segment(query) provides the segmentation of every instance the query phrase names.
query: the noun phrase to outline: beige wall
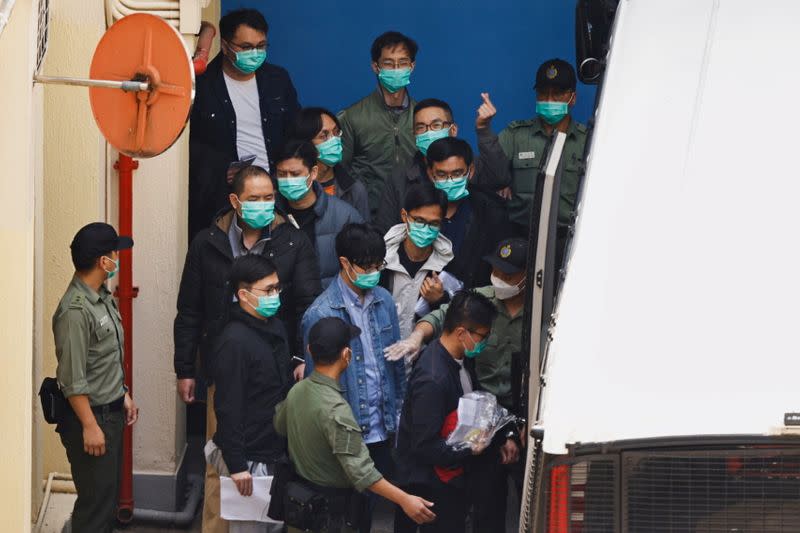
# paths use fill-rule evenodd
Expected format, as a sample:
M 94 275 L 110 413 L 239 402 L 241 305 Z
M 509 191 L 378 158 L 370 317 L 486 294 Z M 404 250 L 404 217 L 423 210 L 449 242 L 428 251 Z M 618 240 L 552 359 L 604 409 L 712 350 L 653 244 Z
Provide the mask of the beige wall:
M 35 134 L 37 117 L 33 113 L 36 95 L 31 83 L 35 52 L 35 18 L 31 1 L 17 2 L 9 23 L 0 37 L 0 70 L 3 74 L 0 103 L 0 159 L 3 167 L 0 182 L 0 198 L 5 199 L 5 215 L 0 222 L 0 246 L 6 258 L 0 269 L 0 292 L 3 296 L 0 305 L 0 387 L 3 396 L 0 402 L 0 426 L 3 430 L 0 446 L 0 470 L 3 474 L 3 481 L 0 485 L 0 531 L 26 532 L 30 530 L 31 507 L 32 427 L 33 311 L 34 244 Z

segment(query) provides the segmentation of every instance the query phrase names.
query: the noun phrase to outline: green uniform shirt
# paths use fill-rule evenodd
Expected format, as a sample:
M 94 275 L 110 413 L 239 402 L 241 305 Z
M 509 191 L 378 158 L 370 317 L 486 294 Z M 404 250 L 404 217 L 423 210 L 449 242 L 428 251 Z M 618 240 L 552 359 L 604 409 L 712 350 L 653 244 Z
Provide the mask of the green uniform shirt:
M 119 399 L 124 395 L 124 378 L 122 362 L 124 335 L 118 309 L 110 291 L 103 285 L 97 293 L 75 275 L 70 283 L 53 316 L 53 330 L 58 363 L 57 370 L 57 379 L 63 394 L 67 397 L 78 395 L 87 395 L 91 405 L 103 405 Z
M 287 395 L 287 399 L 276 407 L 274 425 L 278 433 L 287 437 L 289 454 L 298 474 L 308 481 L 324 487 L 341 488 L 354 488 L 360 492 L 380 480 L 382 476 L 375 467 L 349 405 L 341 394 L 341 389 L 336 381 L 315 371 L 307 378 L 293 386 Z
M 367 188 L 371 212 L 375 213 L 379 207 L 381 196 L 394 168 L 404 169 L 412 159 L 417 150 L 413 130 L 413 110 L 416 102 L 407 94 L 407 106 L 403 109 L 391 109 L 386 105 L 381 90 L 376 91 L 339 113 L 338 117 L 341 125 L 343 149 L 342 164 L 349 170 L 350 174 L 361 181 Z
M 522 310 L 513 318 L 509 315 L 503 302 L 495 297 L 493 286 L 486 286 L 474 290 L 490 299 L 498 311 L 497 316 L 493 322 L 491 332 L 485 348 L 475 359 L 475 368 L 478 381 L 482 389 L 495 395 L 501 405 L 507 408 L 513 407 L 513 399 L 511 393 L 511 370 L 512 354 L 521 350 L 523 317 Z M 446 304 L 425 316 L 420 320 L 428 323 L 432 326 L 437 337 L 442 333 L 445 314 L 449 305 Z
M 546 161 L 545 149 L 550 138 L 545 131 L 542 119 L 538 117 L 528 120 L 513 121 L 499 135 L 499 141 L 506 156 L 510 160 L 512 197 L 509 203 L 509 216 L 513 222 L 527 227 L 530 221 L 530 211 L 536 187 L 536 180 Z M 562 158 L 564 162 L 561 183 L 558 219 L 560 223 L 567 224 L 571 223 L 571 214 L 575 208 L 576 199 L 580 176 L 583 169 L 583 157 L 587 134 L 586 126 L 570 119 Z

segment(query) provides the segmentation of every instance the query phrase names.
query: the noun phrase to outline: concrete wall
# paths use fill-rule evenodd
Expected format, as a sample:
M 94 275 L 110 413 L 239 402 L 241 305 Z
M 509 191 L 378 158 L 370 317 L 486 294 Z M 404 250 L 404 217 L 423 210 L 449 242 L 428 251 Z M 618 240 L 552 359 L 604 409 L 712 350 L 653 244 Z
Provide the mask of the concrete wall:
M 36 46 L 35 2 L 18 2 L 0 39 L 0 70 L 3 74 L 0 103 L 0 159 L 3 165 L 3 176 L 0 180 L 0 197 L 5 199 L 5 212 L 0 223 L 0 247 L 6 259 L 0 268 L 0 342 L 0 389 L 3 395 L 0 404 L 0 426 L 3 430 L 0 446 L 0 469 L 3 473 L 3 481 L 0 485 L 0 531 L 29 532 L 31 519 L 32 420 L 33 386 L 33 336 L 34 232 L 35 148 L 36 125 L 40 117 L 34 115 L 36 93 L 31 84 Z

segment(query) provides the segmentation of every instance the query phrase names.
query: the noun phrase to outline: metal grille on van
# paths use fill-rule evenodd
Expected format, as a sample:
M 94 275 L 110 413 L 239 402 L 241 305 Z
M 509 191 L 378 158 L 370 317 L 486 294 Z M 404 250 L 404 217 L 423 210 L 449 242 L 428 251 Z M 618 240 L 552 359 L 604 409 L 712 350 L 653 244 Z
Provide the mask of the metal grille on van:
M 757 533 L 800 533 L 800 451 L 750 448 L 742 450 L 690 452 L 631 452 L 622 454 L 623 481 L 622 490 L 624 531 L 635 533 L 681 532 L 708 533 L 750 532 Z
M 546 502 L 547 526 L 546 533 L 612 533 L 616 531 L 617 487 L 617 461 L 615 456 L 605 456 L 601 458 L 587 458 L 569 462 L 554 463 L 548 466 L 544 486 Z

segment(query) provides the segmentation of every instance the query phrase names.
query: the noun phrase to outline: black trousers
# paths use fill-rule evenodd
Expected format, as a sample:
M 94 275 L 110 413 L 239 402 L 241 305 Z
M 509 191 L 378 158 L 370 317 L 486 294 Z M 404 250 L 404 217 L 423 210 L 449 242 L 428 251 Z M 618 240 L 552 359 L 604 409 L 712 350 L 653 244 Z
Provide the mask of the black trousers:
M 392 454 L 392 444 L 393 440 L 391 437 L 385 441 L 378 442 L 366 445 L 377 470 L 382 474 L 385 479 L 391 480 L 394 475 L 394 460 Z M 368 492 L 368 508 L 361 520 L 359 526 L 359 533 L 370 533 L 373 513 L 378 502 L 381 498 L 374 493 Z
M 436 520 L 429 524 L 418 525 L 407 516 L 398 506 L 395 511 L 394 533 L 414 533 L 418 531 L 422 533 L 465 533 L 466 519 L 470 503 L 466 489 L 442 483 L 438 481 L 433 484 L 414 484 L 402 488 L 408 493 L 425 499 L 434 503 L 432 510 L 436 515 Z
M 97 457 L 87 454 L 84 450 L 82 425 L 70 408 L 62 422 L 58 425 L 61 441 L 66 451 L 78 497 L 74 505 L 72 516 L 72 532 L 112 533 L 115 520 L 122 458 L 122 439 L 124 427 L 124 411 L 95 413 L 95 418 L 105 436 L 106 453 L 102 456 Z
M 525 451 L 520 450 L 520 460 L 510 465 L 500 465 L 500 458 L 497 453 L 487 453 L 477 457 L 473 463 L 470 476 L 470 493 L 473 504 L 473 533 L 492 533 L 505 531 L 508 494 L 508 481 L 511 480 L 518 496 L 517 502 L 521 499 L 524 477 L 524 471 Z

